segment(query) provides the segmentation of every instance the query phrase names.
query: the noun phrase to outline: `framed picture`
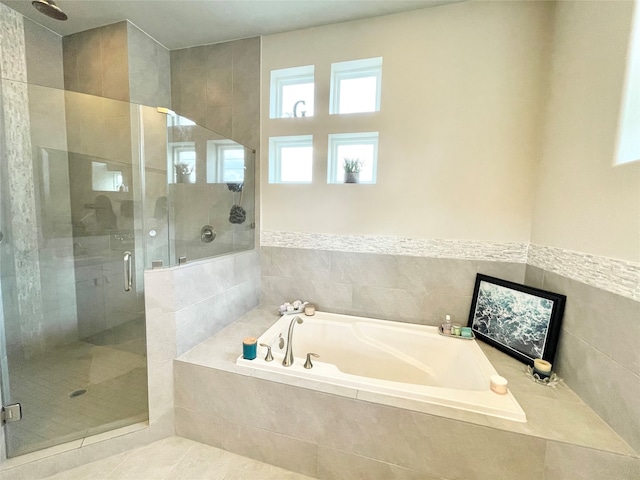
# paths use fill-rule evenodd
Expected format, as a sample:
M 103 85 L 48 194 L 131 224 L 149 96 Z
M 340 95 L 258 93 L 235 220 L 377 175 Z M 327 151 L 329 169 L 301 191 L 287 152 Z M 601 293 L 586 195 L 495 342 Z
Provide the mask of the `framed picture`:
M 523 362 L 533 366 L 533 359 L 540 358 L 553 363 L 555 355 L 566 299 L 564 295 L 554 293 L 481 274 L 477 274 L 468 325 L 477 337 Z

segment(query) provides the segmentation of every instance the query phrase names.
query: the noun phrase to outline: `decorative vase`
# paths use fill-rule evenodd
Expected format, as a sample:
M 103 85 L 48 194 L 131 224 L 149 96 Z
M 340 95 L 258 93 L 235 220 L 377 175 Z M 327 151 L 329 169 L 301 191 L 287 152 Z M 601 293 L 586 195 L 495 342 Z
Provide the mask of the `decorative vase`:
M 359 171 L 358 173 L 354 172 L 345 172 L 344 177 L 344 183 L 359 183 Z
M 188 174 L 176 172 L 176 183 L 182 183 L 189 184 L 193 183 L 193 182 L 191 178 L 191 173 Z

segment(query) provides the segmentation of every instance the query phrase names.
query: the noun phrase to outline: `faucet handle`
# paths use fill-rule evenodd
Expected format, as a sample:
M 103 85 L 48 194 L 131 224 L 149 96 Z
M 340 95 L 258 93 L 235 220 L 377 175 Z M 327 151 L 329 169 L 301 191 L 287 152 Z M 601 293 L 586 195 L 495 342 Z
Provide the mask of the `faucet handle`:
M 264 343 L 260 343 L 260 346 L 265 347 L 268 349 L 267 354 L 265 357 L 265 361 L 269 362 L 273 361 L 274 358 L 271 351 L 271 346 Z
M 307 353 L 306 360 L 305 365 L 304 363 L 304 368 L 309 369 L 311 369 L 313 366 L 312 362 L 310 357 L 312 356 L 319 359 L 320 355 L 313 353 L 309 352 L 311 353 Z

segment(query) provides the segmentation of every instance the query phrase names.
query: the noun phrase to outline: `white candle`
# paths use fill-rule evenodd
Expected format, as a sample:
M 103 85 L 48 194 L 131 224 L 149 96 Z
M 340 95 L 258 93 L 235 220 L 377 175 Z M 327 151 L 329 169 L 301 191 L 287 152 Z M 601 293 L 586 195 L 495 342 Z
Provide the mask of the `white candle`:
M 552 369 L 552 364 L 549 362 L 545 360 L 541 359 L 534 359 L 534 370 L 536 370 L 542 373 L 550 374 L 550 373 Z
M 502 376 L 496 375 L 492 375 L 490 378 L 490 386 L 491 390 L 498 394 L 503 394 L 501 395 L 507 394 L 508 380 Z

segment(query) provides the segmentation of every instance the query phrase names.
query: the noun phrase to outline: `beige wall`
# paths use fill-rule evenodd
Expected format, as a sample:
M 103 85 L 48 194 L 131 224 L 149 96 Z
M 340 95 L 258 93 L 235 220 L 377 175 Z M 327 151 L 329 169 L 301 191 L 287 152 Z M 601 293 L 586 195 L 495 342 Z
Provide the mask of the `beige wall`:
M 625 58 L 629 36 L 633 6 L 632 2 L 559 2 L 557 6 L 549 96 L 538 189 L 532 231 L 532 243 L 632 261 L 640 261 L 640 166 L 638 162 L 614 167 L 615 142 L 624 74 Z
M 410 237 L 525 242 L 529 240 L 540 122 L 552 11 L 551 3 L 480 2 L 459 4 L 263 37 L 262 134 L 262 226 L 263 230 L 406 236 Z M 330 63 L 382 55 L 383 59 L 381 112 L 340 117 L 328 115 Z M 326 185 L 327 134 L 356 131 L 380 131 L 377 185 Z M 269 119 L 269 74 L 270 70 L 315 63 L 316 117 L 302 119 Z M 314 134 L 314 165 L 312 185 L 268 185 L 268 138 L 275 135 Z

